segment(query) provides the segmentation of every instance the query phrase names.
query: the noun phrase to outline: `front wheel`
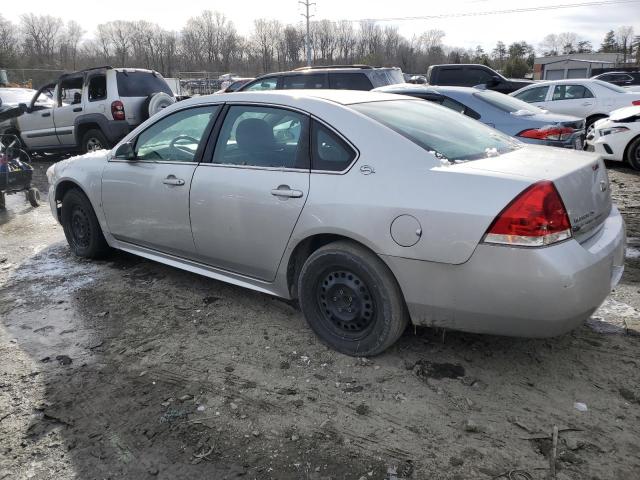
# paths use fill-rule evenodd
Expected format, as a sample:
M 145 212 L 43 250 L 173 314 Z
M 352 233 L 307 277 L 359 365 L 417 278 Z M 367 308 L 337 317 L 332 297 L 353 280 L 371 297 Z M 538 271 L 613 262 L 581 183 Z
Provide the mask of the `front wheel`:
M 322 247 L 313 253 L 306 261 L 301 270 L 298 284 L 299 300 L 302 311 L 310 326 L 325 343 L 344 354 L 355 356 L 372 356 L 383 352 L 399 338 L 407 325 L 408 317 L 400 288 L 388 267 L 373 253 L 352 242 L 340 241 Z
M 26 194 L 27 199 L 32 206 L 36 207 L 40 206 L 40 199 L 41 201 L 40 193 L 38 189 L 34 187 L 30 187 Z
M 79 189 L 71 189 L 64 195 L 62 203 L 61 220 L 65 236 L 72 251 L 78 256 L 88 258 L 98 258 L 103 256 L 109 251 L 109 247 L 105 239 L 97 218 L 89 200 Z
M 632 141 L 627 150 L 627 159 L 626 157 L 627 162 L 632 168 L 636 170 L 640 170 L 640 137 L 639 137 Z

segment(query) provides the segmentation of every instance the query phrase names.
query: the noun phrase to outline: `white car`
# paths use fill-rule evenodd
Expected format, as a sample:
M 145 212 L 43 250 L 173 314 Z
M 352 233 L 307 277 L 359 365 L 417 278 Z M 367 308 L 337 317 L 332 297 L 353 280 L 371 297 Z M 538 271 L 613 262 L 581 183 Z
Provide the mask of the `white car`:
M 610 83 L 599 80 L 589 79 L 567 79 L 563 80 L 550 81 L 533 84 L 509 94 L 519 99 L 555 113 L 572 115 L 586 119 L 586 126 L 587 130 L 595 121 L 606 117 L 613 111 L 627 106 L 640 105 L 640 92 L 634 92 Z
M 596 121 L 587 136 L 587 149 L 599 153 L 603 158 L 608 160 L 627 161 L 629 165 L 635 169 L 640 171 L 640 106 L 624 107 L 615 111 L 607 118 Z

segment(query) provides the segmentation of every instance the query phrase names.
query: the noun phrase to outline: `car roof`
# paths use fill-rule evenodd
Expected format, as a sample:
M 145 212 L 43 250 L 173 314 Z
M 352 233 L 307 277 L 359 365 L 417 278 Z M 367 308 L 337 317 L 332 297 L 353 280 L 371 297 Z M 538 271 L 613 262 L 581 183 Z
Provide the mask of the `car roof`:
M 353 90 L 323 89 L 299 90 L 284 90 L 253 92 L 247 92 L 223 93 L 196 97 L 178 102 L 164 110 L 173 110 L 181 106 L 190 105 L 194 106 L 207 103 L 240 102 L 271 103 L 280 105 L 304 108 L 320 102 L 324 103 L 329 102 L 342 105 L 394 100 L 404 100 L 408 98 L 388 93 Z
M 569 79 L 549 80 L 541 81 L 525 87 L 525 88 L 549 85 L 564 84 L 586 83 L 599 85 L 601 81 L 597 79 L 585 78 L 577 78 L 575 79 Z
M 319 67 L 303 68 L 287 71 L 276 72 L 264 74 L 256 77 L 258 79 L 268 78 L 278 76 L 304 75 L 307 74 L 329 72 L 352 73 L 364 73 L 372 71 L 389 70 L 400 70 L 400 67 L 379 67 L 349 66 L 328 66 L 326 67 Z

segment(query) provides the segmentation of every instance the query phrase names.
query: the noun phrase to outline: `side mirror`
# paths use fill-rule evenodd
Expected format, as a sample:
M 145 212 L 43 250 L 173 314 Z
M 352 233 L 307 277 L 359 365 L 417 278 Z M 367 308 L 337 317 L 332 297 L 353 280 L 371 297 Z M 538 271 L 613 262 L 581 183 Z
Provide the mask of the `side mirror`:
M 491 87 L 499 85 L 501 82 L 502 81 L 500 77 L 496 75 L 495 75 L 491 77 L 491 79 L 486 83 L 488 84 L 486 85 Z
M 24 113 L 30 113 L 30 110 L 27 104 L 25 103 L 19 103 L 18 108 Z
M 130 161 L 136 160 L 136 155 L 133 146 L 133 142 L 125 142 L 118 147 L 115 153 L 115 157 L 113 158 Z

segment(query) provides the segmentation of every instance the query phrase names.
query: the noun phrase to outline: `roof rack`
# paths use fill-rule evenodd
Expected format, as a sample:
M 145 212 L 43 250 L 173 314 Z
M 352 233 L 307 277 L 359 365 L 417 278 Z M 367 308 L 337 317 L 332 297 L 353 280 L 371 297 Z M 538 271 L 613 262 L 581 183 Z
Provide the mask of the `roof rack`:
M 309 70 L 320 69 L 338 69 L 343 68 L 348 69 L 346 68 L 367 69 L 373 69 L 374 67 L 368 65 L 360 64 L 356 64 L 352 65 L 338 65 L 316 66 L 308 66 L 300 67 L 293 70 L 296 71 Z
M 91 67 L 85 69 L 72 72 L 65 73 L 60 76 L 62 77 L 67 76 L 71 76 L 86 72 L 87 72 L 95 70 L 100 70 L 104 69 L 108 70 L 113 69 L 113 67 L 108 65 L 106 66 Z

